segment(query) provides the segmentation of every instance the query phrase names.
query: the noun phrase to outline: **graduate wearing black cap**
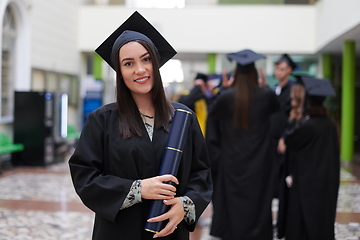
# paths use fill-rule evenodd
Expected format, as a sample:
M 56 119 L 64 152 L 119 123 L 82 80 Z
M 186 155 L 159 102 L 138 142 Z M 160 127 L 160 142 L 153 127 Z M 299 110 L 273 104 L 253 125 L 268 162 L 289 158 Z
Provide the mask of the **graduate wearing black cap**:
M 272 194 L 271 180 L 273 163 L 272 162 L 270 144 L 270 115 L 278 109 L 278 104 L 274 92 L 269 88 L 258 87 L 258 74 L 254 62 L 265 57 L 248 49 L 239 52 L 228 54 L 227 57 L 237 63 L 234 75 L 234 80 L 231 86 L 221 92 L 209 109 L 208 122 L 212 124 L 207 126 L 206 138 L 209 150 L 211 149 L 210 159 L 213 167 L 218 169 L 218 175 L 214 184 L 213 209 L 213 216 L 210 234 L 223 240 L 244 239 L 256 239 L 269 240 L 273 239 L 273 233 L 271 212 Z
M 286 151 L 291 153 L 290 163 L 291 167 L 288 174 L 291 178 L 286 198 L 281 200 L 287 204 L 279 204 L 286 207 L 282 217 L 281 234 L 280 238 L 284 237 L 288 240 L 334 239 L 334 226 L 336 214 L 336 209 L 340 177 L 339 141 L 337 129 L 335 123 L 328 117 L 327 110 L 323 103 L 327 96 L 331 97 L 335 96 L 335 92 L 328 80 L 324 79 L 318 79 L 311 77 L 298 76 L 298 82 L 305 86 L 307 99 L 307 107 L 305 111 L 306 117 L 302 120 L 300 124 L 285 132 L 284 136 L 286 147 Z
M 279 191 L 278 196 L 278 208 L 276 220 L 276 231 L 278 238 L 283 238 L 285 234 L 286 213 L 287 203 L 288 189 L 288 185 L 291 181 L 291 175 L 290 177 L 291 167 L 291 161 L 294 156 L 294 153 L 289 148 L 286 152 L 286 146 L 284 140 L 284 136 L 282 136 L 278 143 L 277 149 L 278 153 L 283 154 L 284 158 L 284 162 L 282 168 L 279 185 L 277 186 Z M 288 120 L 288 124 L 287 129 L 291 129 L 293 127 L 297 125 L 303 120 L 306 103 L 305 94 L 305 88 L 302 84 L 298 83 L 294 83 L 291 87 L 290 98 L 291 96 L 291 109 Z
M 281 177 L 283 173 L 284 155 L 277 151 L 278 146 L 278 142 L 287 126 L 288 117 L 291 109 L 290 98 L 290 90 L 293 83 L 294 85 L 294 81 L 290 79 L 290 74 L 295 70 L 297 66 L 288 54 L 283 54 L 275 63 L 275 67 L 274 74 L 278 82 L 272 89 L 275 93 L 277 95 L 277 99 L 280 105 L 279 111 L 276 112 L 271 118 L 271 127 L 272 143 L 274 159 L 274 198 L 278 198 L 279 192 L 279 188 L 282 183 Z M 266 85 L 266 81 L 264 84 Z
M 195 109 L 195 102 L 201 99 L 206 99 L 205 90 L 206 92 L 206 84 L 208 80 L 208 76 L 205 74 L 201 73 L 197 73 L 195 78 L 194 79 L 194 85 L 193 87 L 188 94 L 184 94 L 179 97 L 177 101 L 187 106 L 191 109 L 196 112 Z
M 122 239 L 143 240 L 159 237 L 170 240 L 189 239 L 189 231 L 193 230 L 199 217 L 211 200 L 212 186 L 205 142 L 195 115 L 191 113 L 191 120 L 177 176 L 167 175 L 157 177 L 166 145 L 175 109 L 179 108 L 191 112 L 190 108 L 178 103 L 171 103 L 166 99 L 159 69 L 165 62 L 174 56 L 176 52 L 145 18 L 136 11 L 112 34 L 95 50 L 116 72 L 116 102 L 101 107 L 90 114 L 85 124 L 77 147 L 69 162 L 73 183 L 76 191 L 85 205 L 96 213 L 92 240 L 118 240 Z M 166 200 L 166 205 L 171 205 L 171 210 L 157 218 L 148 219 L 150 204 L 155 199 Z M 155 222 L 166 220 L 166 227 L 157 233 L 144 230 L 147 221 Z M 169 181 L 174 182 L 176 186 L 164 183 Z
M 286 127 L 286 122 L 291 108 L 290 99 L 290 91 L 291 85 L 295 82 L 290 79 L 290 75 L 294 70 L 297 66 L 292 60 L 288 54 L 283 54 L 275 63 L 275 69 L 274 73 L 276 78 L 278 82 L 273 88 L 279 102 L 280 106 L 279 112 L 275 114 L 272 118 L 272 133 L 277 142 Z
M 212 91 L 213 87 L 208 81 L 208 75 L 201 73 L 197 73 L 194 81 L 194 85 L 188 94 L 183 94 L 179 97 L 177 101 L 187 106 L 195 112 L 198 118 L 199 124 L 204 134 L 206 127 L 207 111 L 207 107 L 211 102 L 213 96 Z

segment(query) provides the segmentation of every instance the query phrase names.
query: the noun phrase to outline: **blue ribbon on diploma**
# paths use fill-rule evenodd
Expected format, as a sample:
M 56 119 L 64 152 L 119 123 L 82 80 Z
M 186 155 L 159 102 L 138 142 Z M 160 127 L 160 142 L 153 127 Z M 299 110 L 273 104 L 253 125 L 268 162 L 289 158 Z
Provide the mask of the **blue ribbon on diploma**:
M 176 109 L 172 123 L 166 147 L 164 153 L 160 169 L 159 176 L 166 174 L 170 174 L 176 176 L 180 162 L 183 148 L 187 133 L 190 122 L 190 117 L 192 113 L 186 110 L 180 109 Z M 153 200 L 151 204 L 149 213 L 148 218 L 152 218 L 163 214 L 169 210 L 170 206 L 165 205 L 162 200 Z M 146 222 L 145 230 L 155 233 L 159 232 L 165 225 L 165 221 L 159 222 Z M 173 184 L 170 181 L 169 184 Z

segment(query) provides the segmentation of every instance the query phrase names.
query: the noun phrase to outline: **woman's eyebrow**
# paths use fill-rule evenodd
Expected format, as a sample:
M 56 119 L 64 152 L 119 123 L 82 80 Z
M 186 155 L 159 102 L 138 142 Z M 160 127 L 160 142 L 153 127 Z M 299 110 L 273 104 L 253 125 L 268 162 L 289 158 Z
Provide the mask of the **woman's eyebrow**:
M 147 55 L 148 54 L 150 53 L 147 52 L 143 54 L 139 57 L 141 58 Z
M 129 60 L 133 60 L 135 58 L 125 58 L 121 60 L 121 62 Z M 141 58 L 147 55 L 148 54 L 150 53 L 147 52 L 143 54 L 139 57 Z
M 125 58 L 120 61 L 123 62 L 129 60 L 133 60 L 133 58 Z

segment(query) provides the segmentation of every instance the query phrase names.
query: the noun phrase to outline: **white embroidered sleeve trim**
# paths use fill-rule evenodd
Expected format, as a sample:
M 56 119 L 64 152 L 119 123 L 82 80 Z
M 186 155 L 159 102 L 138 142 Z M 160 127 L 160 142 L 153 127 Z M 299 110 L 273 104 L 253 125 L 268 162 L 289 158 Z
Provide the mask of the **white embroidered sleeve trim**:
M 194 223 L 196 218 L 195 206 L 192 200 L 187 196 L 182 196 L 184 197 L 180 197 L 180 198 L 182 201 L 184 209 L 184 219 L 186 223 L 190 225 Z
M 130 190 L 124 201 L 120 210 L 130 207 L 136 204 L 137 203 L 142 202 L 141 193 L 141 180 L 135 180 L 130 188 Z

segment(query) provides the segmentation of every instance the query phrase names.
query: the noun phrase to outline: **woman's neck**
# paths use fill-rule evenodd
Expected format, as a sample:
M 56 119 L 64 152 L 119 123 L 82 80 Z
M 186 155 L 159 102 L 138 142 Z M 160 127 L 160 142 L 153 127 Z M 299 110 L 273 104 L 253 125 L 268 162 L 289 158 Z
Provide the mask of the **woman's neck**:
M 152 117 L 155 115 L 155 109 L 152 101 L 152 97 L 151 94 L 133 94 L 133 98 L 138 108 L 139 112 L 140 112 L 145 115 Z

